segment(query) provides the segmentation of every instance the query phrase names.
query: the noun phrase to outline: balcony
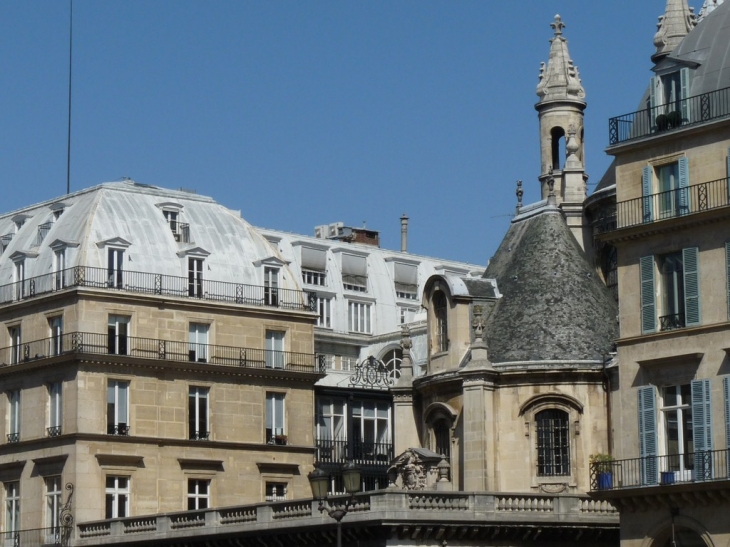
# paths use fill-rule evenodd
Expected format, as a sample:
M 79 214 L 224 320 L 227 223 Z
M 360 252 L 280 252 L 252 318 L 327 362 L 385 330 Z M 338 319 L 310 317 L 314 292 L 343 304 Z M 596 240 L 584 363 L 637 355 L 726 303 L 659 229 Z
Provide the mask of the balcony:
M 674 455 L 656 456 L 592 463 L 590 469 L 591 491 L 604 491 L 685 484 L 696 484 L 701 486 L 714 481 L 725 481 L 730 478 L 729 469 L 728 449 Z
M 609 146 L 639 138 L 671 131 L 730 116 L 730 88 L 725 88 L 716 91 L 666 104 L 615 117 L 609 119 Z
M 190 281 L 188 277 L 181 277 L 133 271 L 114 271 L 111 275 L 107 269 L 82 266 L 78 266 L 57 272 L 47 274 L 0 286 L 0 304 L 4 304 L 50 294 L 60 290 L 77 287 L 85 287 L 140 294 L 181 297 L 200 300 L 304 311 L 316 311 L 316 294 L 302 291 L 201 279 Z
M 693 215 L 720 208 L 730 206 L 730 179 L 726 178 L 650 195 L 616 203 L 616 215 L 598 219 L 593 226 L 595 235 L 631 227 L 650 224 L 671 219 Z
M 321 463 L 334 463 L 343 464 L 349 461 L 353 461 L 358 464 L 362 465 L 375 464 L 385 464 L 389 466 L 394 457 L 392 443 L 383 443 L 364 441 L 332 440 L 326 439 L 320 439 L 316 441 L 317 453 L 317 461 Z
M 20 347 L 16 346 L 0 348 L 0 368 L 60 355 L 81 354 L 109 355 L 116 354 L 140 359 L 173 361 L 178 362 L 194 362 L 225 366 L 259 369 L 278 369 L 293 372 L 315 373 L 320 371 L 319 359 L 313 354 L 194 343 L 145 338 L 82 332 L 73 332 L 50 338 L 21 343 L 23 358 L 18 362 L 15 358 Z
M 56 527 L 11 531 L 0 532 L 0 546 L 7 547 L 38 547 L 52 545 L 58 545 L 60 546 L 69 544 L 69 537 L 73 531 L 71 527 L 64 526 Z

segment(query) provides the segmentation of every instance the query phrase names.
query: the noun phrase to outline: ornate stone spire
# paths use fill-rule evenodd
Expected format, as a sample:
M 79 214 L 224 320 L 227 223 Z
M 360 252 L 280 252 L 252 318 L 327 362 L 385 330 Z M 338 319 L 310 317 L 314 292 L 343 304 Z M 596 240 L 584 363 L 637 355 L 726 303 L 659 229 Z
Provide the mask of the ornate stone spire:
M 688 7 L 687 0 L 667 0 L 667 2 L 664 15 L 658 17 L 657 31 L 654 37 L 654 44 L 656 48 L 656 53 L 652 56 L 652 60 L 655 64 L 668 55 L 693 28 L 697 24 L 696 17 L 693 12 L 693 8 Z
M 562 33 L 565 25 L 557 14 L 551 26 L 554 31 L 554 37 L 550 40 L 551 44 L 550 55 L 547 65 L 541 64 L 538 87 L 536 91 L 540 99 L 538 104 L 545 101 L 572 99 L 582 101 L 586 95 L 580 80 L 577 67 L 573 64 L 568 51 L 567 42 Z

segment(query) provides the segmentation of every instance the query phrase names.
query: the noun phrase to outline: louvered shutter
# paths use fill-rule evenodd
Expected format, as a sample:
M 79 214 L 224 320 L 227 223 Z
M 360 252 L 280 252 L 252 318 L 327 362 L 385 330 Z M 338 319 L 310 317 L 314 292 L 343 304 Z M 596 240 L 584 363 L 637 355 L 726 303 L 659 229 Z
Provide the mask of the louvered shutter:
M 730 377 L 726 376 L 723 380 L 724 404 L 725 418 L 726 448 L 730 449 Z M 726 458 L 726 477 L 730 477 L 730 458 Z
M 730 203 L 730 147 L 727 152 L 726 162 L 727 164 L 727 168 L 728 194 L 728 201 L 725 203 Z
M 700 324 L 700 309 L 699 286 L 698 255 L 698 248 L 696 247 L 682 249 L 683 260 L 685 311 L 685 326 L 696 326 Z
M 678 211 L 679 215 L 685 215 L 690 212 L 689 175 L 688 159 L 682 156 L 678 161 L 678 170 L 679 178 L 678 182 L 677 201 Z
M 639 388 L 638 393 L 639 429 L 639 436 L 641 464 L 641 482 L 646 485 L 657 483 L 657 444 L 655 388 L 651 386 Z
M 641 325 L 642 333 L 648 333 L 655 332 L 656 328 L 656 315 L 655 298 L 654 275 L 654 256 L 640 257 L 641 297 Z
M 653 171 L 651 166 L 645 166 L 643 169 L 642 175 L 643 217 L 643 222 L 651 222 L 653 218 L 652 185 L 653 181 Z
M 692 415 L 693 438 L 695 458 L 694 464 L 695 480 L 709 480 L 713 478 L 712 459 L 712 425 L 710 379 L 703 379 L 691 381 Z
M 684 68 L 680 69 L 680 94 L 681 104 L 682 124 L 691 123 L 691 111 L 689 98 L 690 86 L 690 77 L 689 68 Z

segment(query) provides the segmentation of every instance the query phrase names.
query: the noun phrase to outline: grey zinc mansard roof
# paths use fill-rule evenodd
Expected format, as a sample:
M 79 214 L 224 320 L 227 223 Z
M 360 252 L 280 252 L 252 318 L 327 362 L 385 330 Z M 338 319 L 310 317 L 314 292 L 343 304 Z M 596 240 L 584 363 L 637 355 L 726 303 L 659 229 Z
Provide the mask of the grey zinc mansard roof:
M 608 290 L 592 270 L 578 244 L 570 232 L 559 209 L 549 205 L 536 214 L 515 218 L 483 277 L 495 278 L 502 296 L 491 315 L 486 329 L 490 360 L 495 363 L 503 362 L 556 360 L 565 362 L 600 359 L 603 352 L 607 352 L 618 333 L 616 304 Z

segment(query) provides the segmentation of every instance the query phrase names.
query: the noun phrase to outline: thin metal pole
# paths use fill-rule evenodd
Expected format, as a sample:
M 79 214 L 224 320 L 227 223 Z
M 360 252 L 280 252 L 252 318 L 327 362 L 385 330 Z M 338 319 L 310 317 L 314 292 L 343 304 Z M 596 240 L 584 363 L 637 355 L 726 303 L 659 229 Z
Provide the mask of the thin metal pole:
M 73 0 L 70 0 L 70 16 L 69 39 L 69 65 L 68 88 L 68 123 L 67 146 L 67 182 L 66 189 L 68 195 L 70 192 L 70 172 L 71 150 L 71 119 L 72 97 L 72 47 L 73 25 Z
M 341 527 L 341 521 L 337 519 L 337 547 L 342 547 Z

